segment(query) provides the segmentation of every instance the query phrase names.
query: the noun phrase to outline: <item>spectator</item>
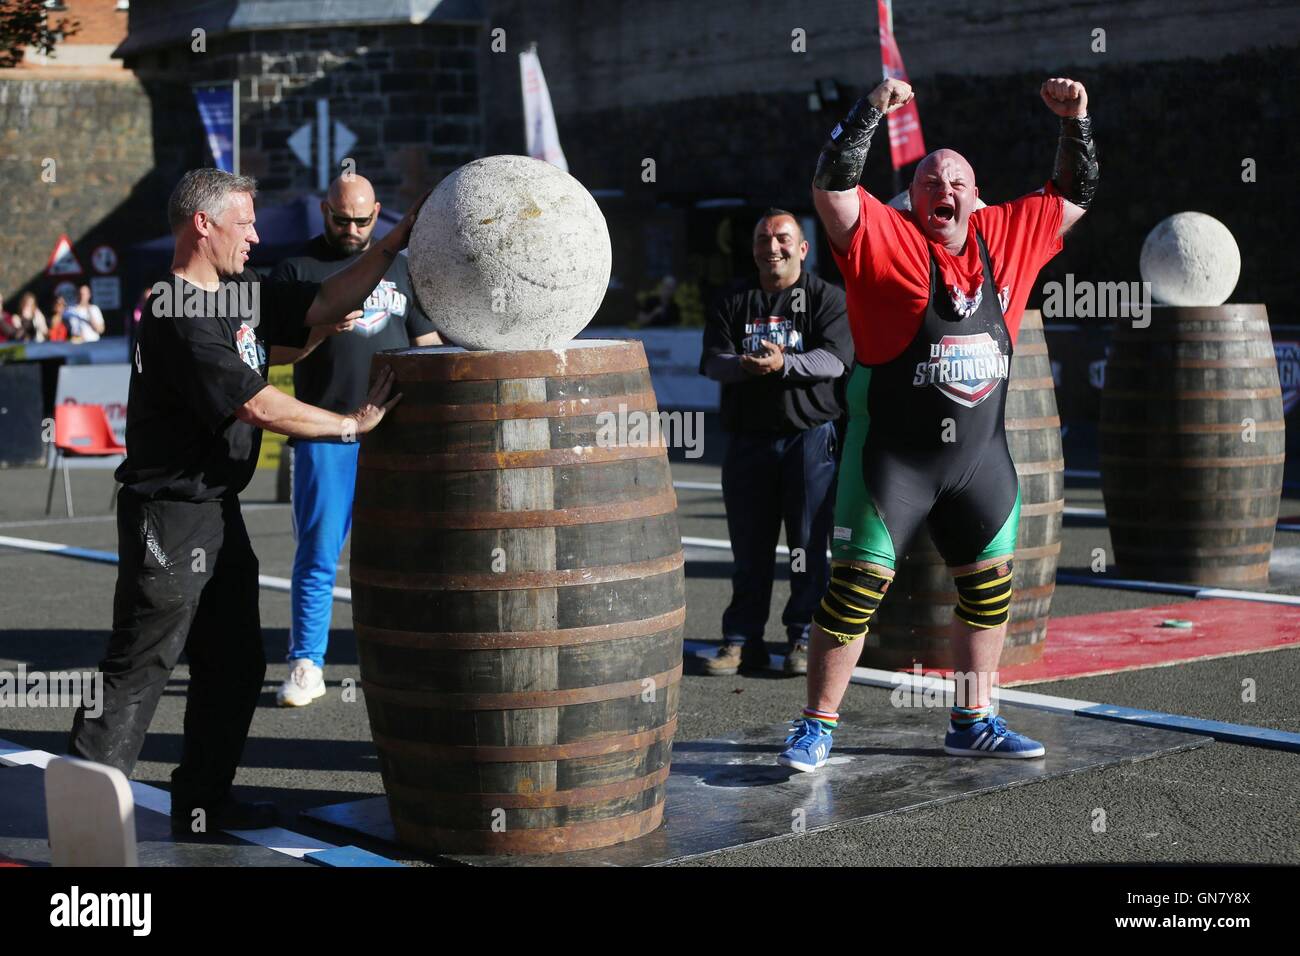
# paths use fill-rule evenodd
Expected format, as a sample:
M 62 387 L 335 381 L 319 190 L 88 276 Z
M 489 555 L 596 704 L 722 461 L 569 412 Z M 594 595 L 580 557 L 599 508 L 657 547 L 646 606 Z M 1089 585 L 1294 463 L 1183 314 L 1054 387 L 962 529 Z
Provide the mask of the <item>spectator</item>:
M 723 428 L 731 433 L 722 474 L 723 497 L 735 561 L 732 599 L 722 618 L 723 646 L 703 667 L 707 675 L 733 675 L 740 669 L 765 669 L 770 658 L 763 638 L 771 604 L 775 553 L 783 520 L 791 553 L 790 594 L 782 615 L 789 645 L 784 666 L 786 674 L 806 674 L 808 630 L 828 579 L 827 560 L 837 462 L 835 423 L 843 411 L 836 397 L 836 383 L 854 359 L 844 292 L 801 269 L 809 247 L 797 220 L 785 210 L 768 209 L 753 231 L 753 257 L 758 270 L 757 281 L 749 280 L 714 306 L 705 330 L 700 372 L 723 384 L 721 409 Z
M 673 300 L 677 289 L 677 281 L 673 275 L 665 275 L 654 292 L 645 298 L 643 306 L 639 310 L 634 327 L 675 326 L 681 322 L 680 310 Z
M 279 706 L 306 706 L 326 693 L 323 669 L 334 602 L 333 591 L 341 550 L 350 530 L 360 444 L 330 437 L 314 439 L 295 437 L 290 442 L 293 448 L 292 501 L 296 548 L 291 581 L 291 622 L 287 675 L 276 696 Z M 398 255 L 364 301 L 363 313 L 349 332 L 331 337 L 294 366 L 295 396 L 303 402 L 341 413 L 357 406 L 369 389 L 369 374 L 374 354 L 380 350 L 437 345 L 443 342 L 416 299 L 411 286 L 406 257 Z M 274 270 L 273 279 L 319 283 L 372 248 L 372 237 L 381 206 L 368 179 L 354 174 L 334 180 L 322 205 L 323 233 L 313 239 L 301 255 L 285 260 Z
M 66 304 L 63 298 L 56 294 L 52 303 L 52 310 L 48 330 L 48 342 L 66 342 L 69 338 L 69 329 L 64 320 L 66 309 Z
M 78 304 L 70 306 L 66 309 L 65 317 L 71 342 L 96 342 L 105 333 L 105 322 L 101 310 L 91 302 L 91 287 L 83 282 L 78 288 L 79 300 Z
M 9 325 L 6 330 L 10 339 L 20 342 L 43 342 L 49 337 L 45 316 L 38 307 L 35 295 L 29 291 L 21 296 L 17 311 L 11 315 Z

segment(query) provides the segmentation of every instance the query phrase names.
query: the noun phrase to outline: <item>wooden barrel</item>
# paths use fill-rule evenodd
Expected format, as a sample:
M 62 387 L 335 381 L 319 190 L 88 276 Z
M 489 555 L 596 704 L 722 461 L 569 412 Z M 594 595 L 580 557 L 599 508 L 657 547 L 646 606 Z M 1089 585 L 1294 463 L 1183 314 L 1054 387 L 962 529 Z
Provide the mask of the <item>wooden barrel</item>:
M 1116 569 L 1127 577 L 1198 584 L 1265 588 L 1279 510 L 1285 458 L 1285 429 L 1278 370 L 1264 304 L 1154 308 L 1148 328 L 1134 328 L 1131 322 L 1115 323 L 1102 394 L 1100 436 L 1102 486 Z
M 1008 632 L 999 666 L 1005 668 L 1038 660 L 1044 649 L 1060 549 L 1064 498 L 1064 463 L 1053 379 L 1040 311 L 1024 312 L 1011 364 L 1005 413 L 1006 440 L 1020 480 L 1021 511 L 1014 565 L 1013 594 Z M 928 669 L 946 669 L 954 666 L 948 637 L 958 596 L 951 577 L 927 530 L 923 528 L 898 566 L 896 576 L 868 632 L 860 664 L 887 669 L 908 668 L 917 663 Z
M 685 614 L 684 564 L 671 477 L 664 446 L 635 428 L 658 414 L 642 344 L 591 340 L 550 351 L 468 352 L 449 348 L 400 350 L 376 354 L 371 374 L 391 366 L 404 399 L 361 447 L 354 511 L 351 562 L 354 619 L 362 684 L 394 827 L 401 843 L 436 852 L 503 853 L 561 852 L 610 845 L 642 836 L 660 825 L 677 707 Z M 620 416 L 630 427 L 621 435 L 609 423 Z

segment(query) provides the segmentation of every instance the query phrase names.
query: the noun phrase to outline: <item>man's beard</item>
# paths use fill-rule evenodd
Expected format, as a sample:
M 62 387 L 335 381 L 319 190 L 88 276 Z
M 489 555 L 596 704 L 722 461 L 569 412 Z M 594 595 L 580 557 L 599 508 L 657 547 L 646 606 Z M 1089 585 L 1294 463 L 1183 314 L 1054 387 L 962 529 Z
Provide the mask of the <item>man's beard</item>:
M 358 254 L 365 250 L 369 243 L 369 240 L 353 240 L 341 237 L 334 239 L 332 244 L 340 252 L 350 256 Z

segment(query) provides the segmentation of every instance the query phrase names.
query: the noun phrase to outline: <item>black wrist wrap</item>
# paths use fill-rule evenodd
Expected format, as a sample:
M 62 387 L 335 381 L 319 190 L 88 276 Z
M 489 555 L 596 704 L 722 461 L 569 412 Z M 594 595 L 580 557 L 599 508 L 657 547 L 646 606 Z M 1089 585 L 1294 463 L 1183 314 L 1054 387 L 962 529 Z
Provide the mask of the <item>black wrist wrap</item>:
M 1082 208 L 1088 208 L 1095 194 L 1099 177 L 1099 167 L 1096 150 L 1091 133 L 1091 116 L 1078 117 L 1062 117 L 1061 130 L 1055 162 L 1053 183 L 1066 200 Z
M 843 121 L 836 126 L 820 154 L 813 183 L 815 188 L 825 191 L 839 192 L 853 189 L 858 185 L 872 137 L 882 114 L 864 98 L 857 102 Z

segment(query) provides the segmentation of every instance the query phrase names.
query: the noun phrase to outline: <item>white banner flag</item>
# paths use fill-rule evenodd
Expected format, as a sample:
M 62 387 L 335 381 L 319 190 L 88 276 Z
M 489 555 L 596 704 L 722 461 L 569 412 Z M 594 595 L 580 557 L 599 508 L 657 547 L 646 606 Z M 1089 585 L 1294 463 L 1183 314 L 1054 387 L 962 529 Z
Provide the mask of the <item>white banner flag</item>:
M 555 119 L 549 94 L 538 56 L 534 48 L 520 54 L 520 62 L 527 150 L 529 156 L 549 163 L 568 173 L 568 165 L 560 145 Z

